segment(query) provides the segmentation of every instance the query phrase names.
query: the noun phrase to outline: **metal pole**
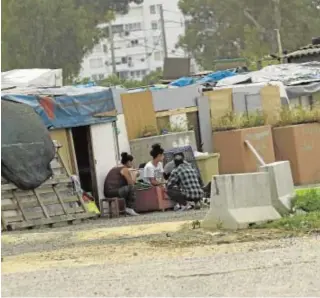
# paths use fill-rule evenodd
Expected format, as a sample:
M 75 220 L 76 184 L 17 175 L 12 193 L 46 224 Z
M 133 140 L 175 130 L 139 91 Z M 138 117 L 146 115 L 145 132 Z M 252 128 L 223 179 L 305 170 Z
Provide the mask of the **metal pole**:
M 169 57 L 168 56 L 167 47 L 166 37 L 165 26 L 164 16 L 163 7 L 164 6 L 160 5 L 160 19 L 161 25 L 162 39 L 164 54 L 165 58 Z
M 110 22 L 109 24 L 109 38 L 111 54 L 112 69 L 112 73 L 115 75 L 117 74 L 116 67 L 115 57 L 114 46 L 113 32 L 112 28 L 112 24 Z
M 275 29 L 275 30 L 277 34 L 277 39 L 278 47 L 280 62 L 282 65 L 283 61 L 283 54 L 282 43 L 281 38 L 280 31 L 279 29 Z
M 262 158 L 256 150 L 248 140 L 245 140 L 245 144 L 247 145 L 250 150 L 255 156 L 261 165 L 261 166 L 265 166 L 266 164 Z

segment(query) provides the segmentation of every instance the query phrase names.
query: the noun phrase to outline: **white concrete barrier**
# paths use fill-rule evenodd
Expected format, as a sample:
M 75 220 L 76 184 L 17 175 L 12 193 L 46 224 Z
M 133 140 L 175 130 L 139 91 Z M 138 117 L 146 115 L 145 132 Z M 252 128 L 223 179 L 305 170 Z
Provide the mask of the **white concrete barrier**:
M 291 169 L 289 161 L 281 161 L 265 165 L 260 167 L 259 171 L 262 172 L 268 173 L 270 182 L 271 192 L 271 198 L 273 207 L 282 215 L 287 214 L 291 209 L 291 202 L 295 195 L 294 185 L 292 175 Z
M 252 224 L 254 224 L 279 219 L 281 216 L 272 205 L 271 200 L 271 191 L 270 189 L 269 174 L 260 172 L 262 173 L 250 173 L 240 174 L 220 175 L 214 176 L 212 181 L 210 209 L 205 217 L 203 221 L 202 226 L 206 228 L 220 228 L 233 229 L 246 228 Z

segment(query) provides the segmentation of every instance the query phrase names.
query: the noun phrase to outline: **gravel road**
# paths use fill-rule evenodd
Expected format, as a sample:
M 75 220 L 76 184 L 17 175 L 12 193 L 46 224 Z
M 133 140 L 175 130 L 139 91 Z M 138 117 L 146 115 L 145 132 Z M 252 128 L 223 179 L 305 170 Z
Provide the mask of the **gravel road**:
M 104 226 L 98 222 L 90 226 L 83 225 L 56 230 L 7 234 L 1 237 L 5 256 L 2 265 L 2 297 L 21 296 L 25 297 L 116 296 L 184 296 L 188 297 L 203 296 L 320 296 L 320 239 L 317 235 L 298 238 L 294 237 L 255 241 L 248 241 L 248 232 L 228 234 L 210 233 L 190 229 L 184 230 L 177 229 L 181 223 L 158 223 L 141 226 L 117 228 L 116 224 Z M 274 233 L 257 230 L 253 239 L 267 238 Z M 132 238 L 124 237 L 128 234 L 136 236 Z M 225 239 L 218 243 L 216 238 Z

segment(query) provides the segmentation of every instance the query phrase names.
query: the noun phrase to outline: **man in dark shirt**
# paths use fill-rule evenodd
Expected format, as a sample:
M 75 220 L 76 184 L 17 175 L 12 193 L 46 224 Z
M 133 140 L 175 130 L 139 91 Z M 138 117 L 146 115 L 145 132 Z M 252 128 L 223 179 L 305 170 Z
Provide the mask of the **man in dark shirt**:
M 175 168 L 171 172 L 167 185 L 167 193 L 171 200 L 176 201 L 181 207 L 181 211 L 187 210 L 191 208 L 187 201 L 192 201 L 197 203 L 203 198 L 204 194 L 198 174 L 194 168 L 189 164 L 184 162 L 184 156 L 176 154 L 174 157 Z

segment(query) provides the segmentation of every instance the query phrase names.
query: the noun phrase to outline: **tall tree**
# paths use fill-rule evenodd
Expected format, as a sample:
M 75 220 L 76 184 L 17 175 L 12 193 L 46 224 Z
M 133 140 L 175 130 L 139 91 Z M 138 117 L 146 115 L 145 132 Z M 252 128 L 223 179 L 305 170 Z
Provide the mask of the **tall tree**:
M 76 76 L 79 72 L 83 56 L 88 53 L 105 33 L 96 27 L 98 23 L 110 21 L 113 16 L 113 12 L 120 12 L 125 13 L 130 2 L 142 3 L 142 0 L 94 0 L 90 1 L 76 0 L 2 0 L 2 70 L 18 68 L 63 68 L 63 71 L 65 79 L 70 79 Z
M 310 43 L 312 37 L 319 33 L 320 23 L 320 9 L 319 0 L 202 0 L 180 0 L 179 5 L 187 20 L 185 35 L 180 38 L 179 45 L 191 53 L 204 68 L 212 68 L 214 60 L 220 58 L 232 58 L 240 55 L 254 59 L 273 52 L 277 52 L 277 42 L 275 29 L 279 29 L 282 36 L 283 49 L 292 50 L 300 46 Z

